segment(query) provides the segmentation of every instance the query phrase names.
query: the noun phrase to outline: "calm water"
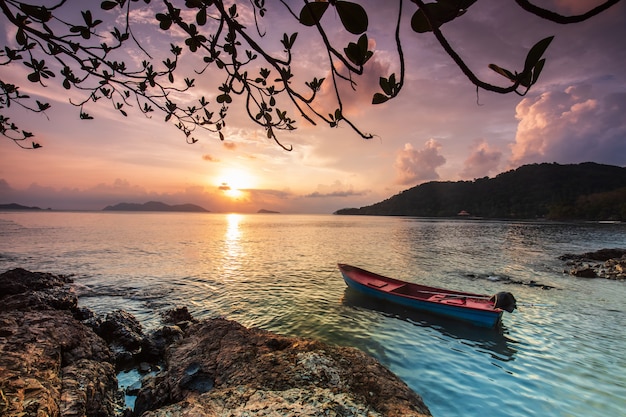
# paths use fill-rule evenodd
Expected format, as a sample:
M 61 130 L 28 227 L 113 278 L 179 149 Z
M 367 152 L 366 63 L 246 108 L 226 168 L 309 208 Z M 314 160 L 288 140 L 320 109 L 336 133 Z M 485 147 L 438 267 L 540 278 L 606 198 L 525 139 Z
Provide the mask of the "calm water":
M 31 270 L 74 274 L 81 304 L 101 313 L 122 308 L 136 315 L 148 329 L 158 325 L 160 311 L 185 304 L 197 318 L 224 316 L 242 323 L 285 334 L 319 339 L 330 343 L 354 346 L 376 357 L 423 397 L 434 416 L 624 416 L 626 408 L 626 333 L 625 282 L 578 279 L 562 274 L 564 264 L 556 258 L 563 253 L 579 253 L 609 247 L 626 247 L 626 224 L 571 224 L 438 220 L 342 216 L 139 213 L 4 213 L 0 213 L 0 271 L 20 266 Z M 484 330 L 372 302 L 347 290 L 335 263 L 348 263 L 406 280 L 490 294 L 503 290 L 513 292 L 522 306 L 512 314 L 505 313 L 502 330 Z M 557 288 L 550 290 L 507 283 L 507 281 L 536 281 Z

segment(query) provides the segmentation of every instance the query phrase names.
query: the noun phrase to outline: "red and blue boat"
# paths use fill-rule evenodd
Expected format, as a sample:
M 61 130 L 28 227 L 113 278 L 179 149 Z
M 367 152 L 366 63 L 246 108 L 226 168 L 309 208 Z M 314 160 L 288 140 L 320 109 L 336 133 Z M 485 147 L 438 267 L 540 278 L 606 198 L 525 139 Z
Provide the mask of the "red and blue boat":
M 516 307 L 516 301 L 513 295 L 507 292 L 501 292 L 491 296 L 487 295 L 444 289 L 403 281 L 388 277 L 353 266 L 339 263 L 338 267 L 348 287 L 372 297 L 405 306 L 411 308 L 457 319 L 477 326 L 490 328 L 495 327 L 499 324 L 504 311 L 512 312 Z

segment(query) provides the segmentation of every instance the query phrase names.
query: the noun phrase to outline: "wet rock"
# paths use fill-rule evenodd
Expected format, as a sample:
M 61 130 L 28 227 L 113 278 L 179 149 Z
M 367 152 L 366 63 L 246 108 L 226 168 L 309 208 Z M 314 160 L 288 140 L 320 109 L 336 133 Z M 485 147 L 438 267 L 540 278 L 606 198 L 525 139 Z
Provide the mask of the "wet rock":
M 156 363 L 162 360 L 164 356 L 166 348 L 173 343 L 183 338 L 184 334 L 182 330 L 178 326 L 172 325 L 167 325 L 151 333 L 142 340 L 141 354 L 139 356 L 142 360 L 152 363 Z
M 575 254 L 566 254 L 559 257 L 559 259 L 567 261 L 568 268 L 564 272 L 576 277 L 591 278 L 604 278 L 618 280 L 626 280 L 626 249 L 602 249 L 595 252 L 589 252 L 577 255 Z
M 0 293 L 3 302 L 0 305 L 0 311 L 22 310 L 61 309 L 77 309 L 77 298 L 73 291 L 67 286 L 71 281 L 70 277 L 38 272 L 32 272 L 19 268 L 7 271 L 0 275 Z
M 580 267 L 573 268 L 569 273 L 574 276 L 584 278 L 597 278 L 598 276 L 595 270 L 589 266 L 585 265 L 584 265 Z
M 162 319 L 163 323 L 168 324 L 174 324 L 180 327 L 179 323 L 193 323 L 197 321 L 191 314 L 186 307 L 181 307 L 173 309 L 167 311 L 162 314 Z
M 0 304 L 2 311 L 0 322 L 0 411 L 3 416 L 111 416 L 118 405 L 117 383 L 111 354 L 105 342 L 89 328 L 75 319 L 71 310 L 76 304 L 65 278 L 49 274 L 33 273 L 19 269 L 0 274 Z
M 286 415 L 313 416 L 426 416 L 430 414 L 420 397 L 376 360 L 353 348 L 333 346 L 310 340 L 283 337 L 258 329 L 248 329 L 235 322 L 222 319 L 213 319 L 192 325 L 187 331 L 184 339 L 169 347 L 166 356 L 166 370 L 145 382 L 136 399 L 135 414 L 147 417 L 195 415 L 200 416 L 231 415 L 279 416 Z
M 127 351 L 137 351 L 141 346 L 143 335 L 142 327 L 138 320 L 128 312 L 121 310 L 116 310 L 107 314 L 97 330 L 98 335 L 109 343 L 117 345 Z

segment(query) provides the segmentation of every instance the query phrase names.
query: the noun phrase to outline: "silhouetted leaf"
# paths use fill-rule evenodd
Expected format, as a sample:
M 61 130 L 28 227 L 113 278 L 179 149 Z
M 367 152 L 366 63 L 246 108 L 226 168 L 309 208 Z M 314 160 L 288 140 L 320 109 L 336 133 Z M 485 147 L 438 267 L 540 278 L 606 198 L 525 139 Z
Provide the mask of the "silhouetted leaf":
M 202 26 L 206 24 L 207 20 L 207 13 L 206 8 L 203 8 L 199 10 L 199 11 L 196 15 L 196 21 L 199 26 Z
M 113 1 L 103 1 L 101 4 L 101 8 L 104 10 L 110 10 L 116 7 L 117 6 L 117 2 Z
M 326 2 L 313 2 L 311 3 L 307 3 L 302 9 L 300 13 L 299 19 L 300 23 L 306 26 L 315 26 L 320 20 L 324 13 L 327 9 L 330 3 Z
M 39 82 L 40 80 L 40 75 L 38 72 L 35 72 L 28 74 L 27 79 L 32 82 Z
M 438 28 L 443 24 L 450 21 L 459 16 L 462 12 L 458 5 L 454 2 L 439 2 L 437 3 L 429 3 L 425 4 L 425 9 L 431 19 L 430 22 L 426 16 L 426 14 L 420 7 L 413 15 L 411 19 L 411 26 L 414 31 L 418 33 L 432 32 L 433 28 Z
M 27 39 L 24 30 L 21 28 L 20 27 L 17 31 L 16 36 L 16 40 L 19 45 L 26 45 L 27 41 Z
M 509 71 L 494 64 L 489 64 L 488 67 L 513 82 L 515 82 L 516 77 L 513 73 Z
M 366 11 L 358 4 L 346 1 L 340 1 L 342 0 L 336 2 L 335 6 L 338 14 L 345 29 L 349 32 L 356 35 L 364 33 L 368 27 L 368 17 Z
M 380 104 L 385 102 L 389 100 L 389 97 L 384 95 L 380 93 L 375 93 L 373 97 L 372 104 Z
M 532 47 L 527 56 L 524 67 L 524 72 L 530 71 L 539 61 L 546 50 L 550 44 L 554 37 L 553 35 L 549 37 L 545 38 L 538 42 Z
M 538 79 L 540 74 L 542 71 L 545 64 L 545 59 L 542 59 L 537 62 L 533 71 L 532 84 L 536 83 Z
M 163 30 L 167 30 L 171 27 L 172 23 L 172 20 L 170 16 L 162 13 L 157 13 L 156 15 L 156 19 L 160 22 L 159 27 Z

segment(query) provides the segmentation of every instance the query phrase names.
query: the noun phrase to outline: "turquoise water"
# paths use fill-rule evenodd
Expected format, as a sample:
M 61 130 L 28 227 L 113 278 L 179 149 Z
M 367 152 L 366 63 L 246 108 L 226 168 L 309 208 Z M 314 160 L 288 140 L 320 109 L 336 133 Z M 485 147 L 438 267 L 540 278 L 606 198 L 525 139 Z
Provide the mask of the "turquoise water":
M 337 216 L 79 212 L 0 212 L 0 271 L 16 267 L 56 273 L 73 274 L 81 304 L 101 313 L 122 308 L 136 315 L 148 329 L 159 325 L 159 311 L 185 304 L 197 318 L 222 316 L 282 334 L 313 338 L 336 344 L 354 346 L 376 357 L 423 397 L 434 416 L 620 416 L 626 409 L 626 361 L 623 354 L 626 338 L 626 283 L 600 279 L 580 279 L 563 274 L 564 265 L 558 255 L 626 246 L 626 224 L 577 224 Z M 481 329 L 371 301 L 346 289 L 336 265 L 340 261 L 405 280 L 487 294 L 510 290 L 522 306 L 512 314 L 505 313 L 501 330 Z M 509 282 L 532 280 L 556 288 L 549 290 Z

